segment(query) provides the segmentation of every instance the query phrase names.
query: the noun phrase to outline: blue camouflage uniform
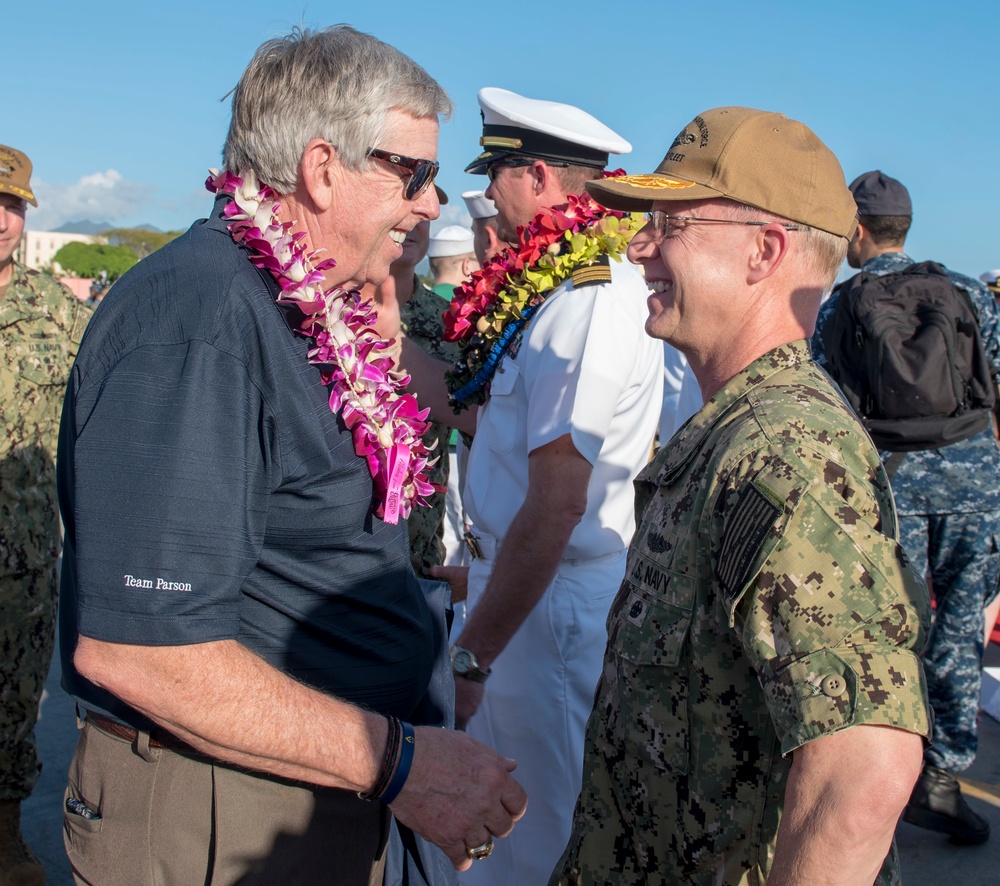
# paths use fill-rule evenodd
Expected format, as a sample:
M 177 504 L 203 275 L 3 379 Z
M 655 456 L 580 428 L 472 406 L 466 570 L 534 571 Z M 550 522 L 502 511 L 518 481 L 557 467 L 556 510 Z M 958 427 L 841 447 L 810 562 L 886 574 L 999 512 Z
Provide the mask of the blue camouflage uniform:
M 977 715 L 981 684 L 985 606 L 996 596 L 1000 575 L 1000 453 L 991 428 L 972 437 L 941 448 L 907 453 L 891 481 L 899 518 L 901 542 L 919 573 L 929 574 L 936 607 L 934 623 L 924 654 L 928 693 L 935 717 L 931 744 L 924 757 L 929 764 L 951 772 L 962 772 L 971 765 L 977 752 Z M 951 281 L 968 292 L 977 315 L 985 350 L 996 378 L 1000 378 L 1000 311 L 987 289 L 969 277 L 948 271 Z M 867 261 L 860 271 L 880 275 L 901 271 L 915 262 L 903 252 L 883 253 Z M 837 305 L 837 292 L 821 308 L 811 344 L 816 361 L 826 366 L 821 330 Z M 882 452 L 883 462 L 891 454 Z

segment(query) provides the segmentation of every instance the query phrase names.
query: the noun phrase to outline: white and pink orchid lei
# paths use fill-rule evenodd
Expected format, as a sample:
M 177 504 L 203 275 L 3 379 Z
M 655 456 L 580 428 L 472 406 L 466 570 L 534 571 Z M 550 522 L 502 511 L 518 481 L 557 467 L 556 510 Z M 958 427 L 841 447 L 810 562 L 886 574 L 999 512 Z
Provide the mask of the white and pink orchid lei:
M 315 340 L 316 347 L 308 352 L 309 362 L 320 367 L 322 383 L 330 386 L 329 406 L 352 432 L 355 452 L 366 461 L 375 486 L 376 516 L 393 525 L 408 516 L 413 506 L 427 505 L 427 497 L 436 491 L 424 471 L 433 464 L 420 436 L 427 430 L 427 410 L 421 411 L 415 397 L 401 392 L 409 382 L 408 374 L 396 370 L 389 352 L 394 342 L 383 339 L 373 328 L 378 315 L 372 302 L 363 300 L 359 292 L 325 286 L 324 272 L 336 266 L 334 258 L 317 260 L 317 252 L 308 252 L 304 231 L 292 233 L 293 220 L 282 222 L 278 214 L 280 205 L 272 188 L 259 183 L 253 171 L 240 176 L 212 170 L 205 187 L 211 192 L 228 194 L 231 198 L 223 213 L 234 241 L 247 249 L 252 264 L 270 273 L 281 289 L 277 304 L 297 307 L 302 315 L 295 331 Z

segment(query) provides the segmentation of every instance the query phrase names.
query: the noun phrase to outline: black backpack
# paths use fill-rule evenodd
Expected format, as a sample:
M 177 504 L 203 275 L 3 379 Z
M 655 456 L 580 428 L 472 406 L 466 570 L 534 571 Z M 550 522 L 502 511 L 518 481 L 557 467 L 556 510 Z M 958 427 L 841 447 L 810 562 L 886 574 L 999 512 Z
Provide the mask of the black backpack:
M 942 265 L 924 261 L 892 274 L 859 273 L 837 287 L 838 303 L 822 330 L 828 370 L 862 420 L 879 449 L 901 452 L 931 449 L 963 440 L 987 428 L 996 398 L 996 389 L 969 293 L 952 283 Z

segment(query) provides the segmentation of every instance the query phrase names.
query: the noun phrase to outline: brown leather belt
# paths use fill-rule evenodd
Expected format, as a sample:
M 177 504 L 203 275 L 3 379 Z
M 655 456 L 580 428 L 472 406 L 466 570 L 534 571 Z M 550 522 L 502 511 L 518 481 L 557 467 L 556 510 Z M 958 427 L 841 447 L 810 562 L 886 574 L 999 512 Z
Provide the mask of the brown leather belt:
M 105 732 L 134 744 L 138 737 L 138 731 L 132 727 L 92 711 L 87 711 L 85 717 L 86 721 Z M 155 729 L 149 733 L 149 744 L 150 748 L 166 749 L 187 754 L 204 755 L 191 746 L 162 729 Z

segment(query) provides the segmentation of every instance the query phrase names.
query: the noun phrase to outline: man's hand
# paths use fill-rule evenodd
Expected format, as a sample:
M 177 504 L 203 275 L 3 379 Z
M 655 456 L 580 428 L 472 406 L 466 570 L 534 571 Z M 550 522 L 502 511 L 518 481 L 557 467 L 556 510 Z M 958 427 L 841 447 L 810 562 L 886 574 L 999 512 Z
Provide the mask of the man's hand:
M 462 677 L 455 677 L 455 711 L 456 725 L 458 729 L 464 729 L 481 704 L 484 693 L 484 685 Z
M 460 732 L 429 727 L 417 727 L 415 731 L 414 757 L 411 771 L 402 791 L 391 805 L 391 810 L 398 820 L 443 850 L 457 870 L 466 870 L 473 864 L 466 850 L 484 843 L 491 837 L 506 837 L 524 813 L 528 799 L 523 789 L 509 774 L 516 768 L 516 761 L 503 758 L 491 749 Z
M 469 566 L 446 566 L 432 565 L 429 570 L 431 576 L 436 579 L 447 582 L 451 589 L 452 603 L 458 603 L 463 602 L 467 599 Z

